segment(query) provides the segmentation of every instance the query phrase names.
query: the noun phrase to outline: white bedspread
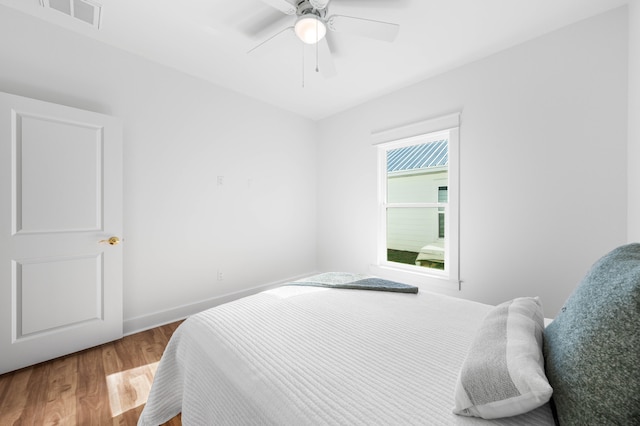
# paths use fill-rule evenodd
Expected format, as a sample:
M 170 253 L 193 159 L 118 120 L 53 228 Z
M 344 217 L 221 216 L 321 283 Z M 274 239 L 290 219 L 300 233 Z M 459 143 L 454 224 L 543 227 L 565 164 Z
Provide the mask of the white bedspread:
M 456 425 L 494 424 L 515 425 L 553 425 L 550 407 L 546 405 L 525 415 L 494 421 L 452 415 L 454 389 L 458 372 L 476 330 L 490 306 L 421 291 L 418 295 L 371 291 L 285 286 L 220 306 L 191 317 L 178 328 L 166 349 L 157 371 L 148 401 L 139 420 L 139 425 L 159 425 L 181 412 L 184 425 Z

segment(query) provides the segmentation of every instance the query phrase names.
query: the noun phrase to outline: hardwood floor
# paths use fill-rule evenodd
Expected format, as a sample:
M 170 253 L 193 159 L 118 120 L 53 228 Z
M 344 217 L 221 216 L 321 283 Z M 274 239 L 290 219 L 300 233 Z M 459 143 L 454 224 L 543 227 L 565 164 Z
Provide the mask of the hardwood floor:
M 119 340 L 9 373 L 0 376 L 0 425 L 135 425 L 146 401 L 157 365 L 168 341 L 180 322 L 176 322 L 129 336 Z M 181 426 L 180 415 L 168 421 L 167 426 Z

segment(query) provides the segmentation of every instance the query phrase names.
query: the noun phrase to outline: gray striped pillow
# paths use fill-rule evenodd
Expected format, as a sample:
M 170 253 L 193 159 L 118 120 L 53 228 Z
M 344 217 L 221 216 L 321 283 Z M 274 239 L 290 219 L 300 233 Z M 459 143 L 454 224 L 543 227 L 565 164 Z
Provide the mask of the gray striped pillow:
M 480 417 L 488 419 L 512 416 L 527 412 L 544 404 L 551 398 L 552 390 L 545 375 L 542 349 L 543 317 L 541 304 L 538 298 L 524 297 L 501 304 L 492 309 L 483 321 L 476 335 L 461 369 L 455 391 L 455 406 L 453 412 L 460 415 Z

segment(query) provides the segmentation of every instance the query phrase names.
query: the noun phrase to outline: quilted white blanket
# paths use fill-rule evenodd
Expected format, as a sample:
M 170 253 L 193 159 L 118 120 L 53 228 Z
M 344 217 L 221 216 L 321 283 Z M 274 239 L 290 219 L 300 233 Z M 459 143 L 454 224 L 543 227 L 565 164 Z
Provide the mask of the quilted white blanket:
M 184 425 L 462 425 L 488 424 L 521 425 L 553 425 L 553 419 L 548 405 L 521 416 L 491 421 L 452 415 L 454 389 L 458 373 L 477 328 L 491 306 L 421 291 L 417 294 L 291 286 L 285 286 L 213 308 L 191 317 L 178 328 L 166 349 L 157 371 L 148 401 L 139 420 L 139 425 L 159 425 L 181 412 Z

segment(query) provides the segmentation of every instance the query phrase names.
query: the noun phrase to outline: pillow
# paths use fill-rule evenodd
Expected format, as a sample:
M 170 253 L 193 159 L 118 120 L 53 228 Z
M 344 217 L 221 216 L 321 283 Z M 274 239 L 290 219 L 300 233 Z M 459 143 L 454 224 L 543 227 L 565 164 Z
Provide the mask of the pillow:
M 543 317 L 542 308 L 538 298 L 525 297 L 506 302 L 493 308 L 484 319 L 475 337 L 461 369 L 455 391 L 455 414 L 491 419 L 512 416 L 527 412 L 544 404 L 549 400 L 553 391 L 545 376 L 542 349 Z
M 544 332 L 544 348 L 546 373 L 554 390 L 553 400 L 558 422 L 562 425 L 601 424 L 640 425 L 640 244 L 636 243 L 617 248 L 596 262 L 566 302 L 561 311 Z

